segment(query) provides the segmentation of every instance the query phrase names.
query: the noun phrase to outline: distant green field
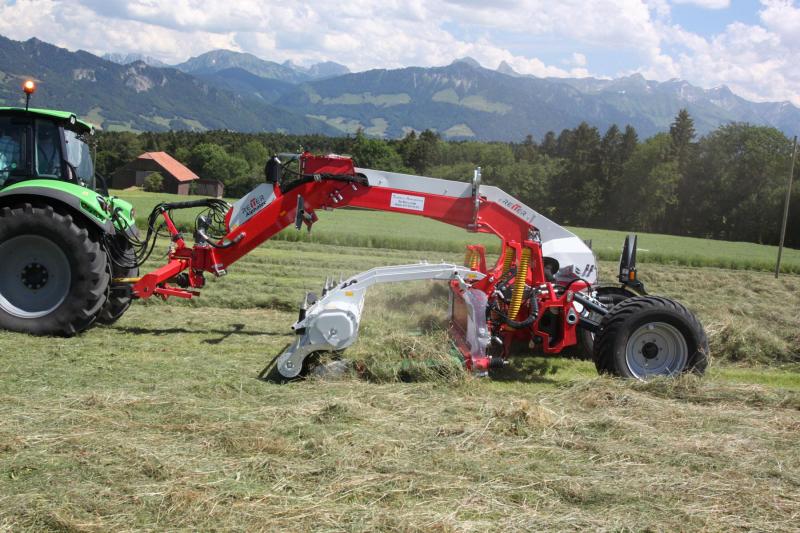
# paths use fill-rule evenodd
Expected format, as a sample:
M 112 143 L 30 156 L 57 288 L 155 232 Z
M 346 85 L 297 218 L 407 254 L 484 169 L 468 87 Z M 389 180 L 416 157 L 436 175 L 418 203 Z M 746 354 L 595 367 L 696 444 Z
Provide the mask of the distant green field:
M 490 249 L 499 247 L 499 241 L 492 236 L 471 234 L 461 229 L 419 217 L 393 213 L 376 212 L 353 209 L 342 209 L 336 211 L 319 213 L 320 220 L 315 224 L 312 233 L 288 228 L 274 238 L 279 240 L 313 242 L 325 244 L 406 250 L 452 252 L 462 251 L 466 244 L 484 244 Z M 639 233 L 638 257 L 642 262 L 768 271 L 774 270 L 778 247 L 742 242 L 722 241 L 644 233 Z M 592 241 L 593 248 L 599 259 L 617 261 L 626 233 L 621 231 L 572 227 L 568 228 L 584 239 Z M 134 203 L 137 209 L 137 223 L 143 226 L 149 213 L 158 202 L 187 200 L 191 197 L 125 190 L 112 192 Z M 781 270 L 787 273 L 800 273 L 800 250 L 785 249 Z M 178 224 L 190 228 L 198 210 L 189 210 L 175 213 Z

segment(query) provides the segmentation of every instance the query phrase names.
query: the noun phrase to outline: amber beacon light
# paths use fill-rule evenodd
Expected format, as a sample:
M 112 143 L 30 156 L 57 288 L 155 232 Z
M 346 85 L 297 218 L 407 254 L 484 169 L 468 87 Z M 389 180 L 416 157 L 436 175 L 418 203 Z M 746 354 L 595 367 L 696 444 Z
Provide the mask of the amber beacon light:
M 27 80 L 23 83 L 22 88 L 26 95 L 26 110 L 29 108 L 29 104 L 31 95 L 35 92 L 36 88 L 35 83 L 31 80 Z

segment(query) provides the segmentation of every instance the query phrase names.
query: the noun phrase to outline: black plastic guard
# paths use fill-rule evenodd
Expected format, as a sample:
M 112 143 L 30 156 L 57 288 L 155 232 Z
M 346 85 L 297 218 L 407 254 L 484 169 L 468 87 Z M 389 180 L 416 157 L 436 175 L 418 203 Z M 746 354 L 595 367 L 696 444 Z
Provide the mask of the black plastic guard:
M 623 246 L 619 264 L 619 272 L 618 279 L 623 286 L 629 287 L 638 293 L 643 295 L 647 294 L 644 285 L 638 278 L 636 263 L 636 259 L 638 238 L 636 234 L 629 234 L 625 239 Z

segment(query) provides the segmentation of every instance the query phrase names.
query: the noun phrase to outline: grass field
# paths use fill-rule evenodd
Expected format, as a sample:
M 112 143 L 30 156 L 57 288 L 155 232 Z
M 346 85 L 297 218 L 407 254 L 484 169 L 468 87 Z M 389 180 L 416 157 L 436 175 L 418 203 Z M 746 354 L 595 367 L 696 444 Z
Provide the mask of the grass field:
M 459 261 L 461 251 L 392 249 L 271 241 L 232 267 L 229 276 L 210 281 L 201 298 L 192 301 L 138 302 L 115 326 L 92 329 L 76 339 L 55 339 L 0 332 L 0 530 L 19 531 L 244 531 L 509 531 L 568 530 L 663 531 L 797 530 L 800 514 L 800 275 L 773 276 L 764 272 L 647 264 L 641 273 L 651 291 L 677 298 L 696 311 L 709 333 L 713 357 L 708 376 L 642 384 L 598 377 L 590 360 L 522 356 L 493 380 L 476 379 L 457 371 L 433 373 L 421 362 L 448 350 L 442 326 L 447 291 L 433 282 L 375 288 L 368 295 L 360 341 L 345 354 L 365 369 L 364 375 L 279 385 L 258 382 L 254 375 L 292 339 L 289 328 L 304 290 L 318 290 L 327 275 L 425 259 Z M 610 276 L 615 264 L 602 261 L 601 274 Z
M 275 239 L 337 245 L 449 252 L 462 252 L 465 245 L 478 243 L 497 248 L 499 242 L 494 236 L 470 234 L 461 229 L 419 217 L 393 213 L 385 213 L 351 209 L 343 209 L 330 212 L 319 213 L 320 220 L 315 224 L 311 233 L 290 228 L 277 235 Z M 692 266 L 710 266 L 734 269 L 774 271 L 778 247 L 741 242 L 719 241 L 656 234 L 640 233 L 638 258 L 643 262 Z M 583 239 L 592 241 L 593 248 L 599 259 L 613 261 L 618 260 L 626 232 L 584 228 L 569 228 Z M 138 224 L 144 225 L 151 210 L 158 202 L 186 200 L 183 196 L 148 193 L 137 191 L 113 191 L 119 196 L 136 204 Z M 800 250 L 784 249 L 782 272 L 800 273 Z M 176 212 L 178 222 L 192 228 L 196 211 Z

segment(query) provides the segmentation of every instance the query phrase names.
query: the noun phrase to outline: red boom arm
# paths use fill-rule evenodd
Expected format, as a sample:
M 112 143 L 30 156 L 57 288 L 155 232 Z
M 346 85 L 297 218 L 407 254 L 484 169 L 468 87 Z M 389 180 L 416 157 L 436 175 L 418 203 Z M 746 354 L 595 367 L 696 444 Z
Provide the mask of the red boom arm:
M 556 352 L 576 342 L 574 322 L 568 319 L 573 293 L 590 287 L 591 280 L 573 279 L 568 290 L 556 295 L 545 271 L 540 234 L 532 222 L 538 214 L 493 187 L 493 200 L 481 194 L 479 170 L 472 184 L 354 168 L 351 159 L 335 156 L 317 157 L 307 153 L 300 156 L 300 172 L 296 180 L 271 186 L 261 185 L 234 205 L 226 218 L 229 233 L 218 243 L 201 242 L 190 247 L 186 245 L 166 212 L 162 213 L 173 240 L 167 264 L 143 276 L 133 287 L 134 297 L 148 298 L 155 294 L 191 298 L 199 293 L 188 289 L 203 288 L 205 271 L 222 276 L 230 265 L 297 220 L 299 208 L 303 210 L 298 219 L 310 227 L 317 218 L 315 212 L 349 206 L 423 216 L 472 231 L 497 235 L 502 242 L 502 253 L 496 265 L 487 269 L 482 247 L 470 247 L 468 258 L 472 267 L 489 275 L 473 286 L 489 295 L 493 294 L 499 282 L 515 289 L 507 310 L 510 325 L 523 320 L 531 315 L 531 299 L 523 299 L 525 287 L 536 287 L 537 301 L 535 322 L 522 327 L 504 327 L 505 346 L 515 339 L 530 340 L 533 335 L 545 352 Z M 560 327 L 540 329 L 538 319 L 552 307 L 560 307 Z M 186 270 L 180 287 L 171 285 Z M 592 259 L 591 274 L 596 275 Z M 540 215 L 540 220 L 552 223 Z M 521 278 L 515 272 L 525 272 Z

